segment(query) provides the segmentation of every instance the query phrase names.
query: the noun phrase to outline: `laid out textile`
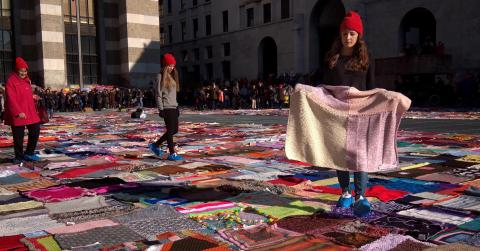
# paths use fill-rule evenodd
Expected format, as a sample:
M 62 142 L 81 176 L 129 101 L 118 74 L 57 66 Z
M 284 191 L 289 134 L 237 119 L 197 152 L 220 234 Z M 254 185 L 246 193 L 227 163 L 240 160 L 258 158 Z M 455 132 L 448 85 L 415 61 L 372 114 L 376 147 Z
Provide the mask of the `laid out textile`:
M 329 233 L 324 233 L 323 236 L 327 237 L 342 245 L 351 246 L 358 248 L 362 246 L 372 242 L 376 240 L 378 238 L 374 237 L 368 236 L 362 233 L 353 233 L 333 232 L 327 232 Z
M 32 179 L 25 178 L 20 175 L 21 174 L 13 173 L 15 174 L 4 177 L 0 177 L 0 185 L 8 185 L 20 183 L 27 182 L 31 180 Z
M 443 173 L 433 173 L 431 174 L 427 174 L 416 177 L 416 179 L 431 181 L 435 181 L 446 182 L 454 184 L 460 183 L 471 180 L 473 178 L 465 177 L 459 177 L 451 174 Z
M 316 235 L 336 229 L 338 226 L 342 226 L 348 223 L 350 221 L 347 219 L 327 217 L 315 216 L 294 216 L 288 217 L 281 219 L 276 223 L 278 227 L 284 229 L 292 231 L 299 233 Z
M 299 236 L 300 234 L 295 233 L 290 231 L 278 228 L 274 225 L 270 226 L 266 224 L 261 224 L 261 225 L 249 227 L 243 229 L 237 230 L 229 230 L 227 229 L 218 231 L 221 237 L 233 243 L 242 249 L 249 250 L 263 247 L 281 242 L 286 240 L 291 237 Z
M 458 229 L 451 229 L 453 230 L 449 230 L 443 231 L 433 236 L 428 240 L 430 241 L 439 244 L 446 244 L 455 243 L 459 242 L 471 245 L 480 247 L 480 235 L 476 234 L 475 232 Z
M 235 203 L 223 201 L 212 201 L 214 202 L 198 203 L 191 205 L 187 205 L 181 206 L 176 208 L 179 212 L 184 214 L 201 213 L 216 210 L 224 209 L 228 209 L 236 207 Z
M 102 247 L 106 247 L 127 242 L 142 240 L 143 238 L 127 227 L 120 225 L 112 226 L 93 229 L 76 233 L 62 234 L 56 234 L 54 237 L 59 244 L 62 249 L 71 249 L 72 247 L 83 246 L 97 243 L 98 241 Z
M 393 250 L 397 247 L 403 243 L 407 241 L 421 244 L 427 247 L 433 247 L 437 245 L 425 242 L 421 242 L 417 240 L 410 236 L 401 235 L 397 234 L 389 234 L 373 242 L 360 247 L 360 250 L 365 251 L 384 251 Z M 402 249 L 405 250 L 409 250 L 414 251 L 414 249 Z
M 370 224 L 388 228 L 398 229 L 407 234 L 419 240 L 427 240 L 427 238 L 449 227 L 443 224 L 431 221 L 418 219 L 399 216 L 389 215 L 372 221 L 371 220 Z
M 335 243 L 325 238 L 317 238 L 306 236 L 302 236 L 298 237 L 293 237 L 281 242 L 281 243 L 270 245 L 266 247 L 262 248 L 255 248 L 256 251 L 268 251 L 272 250 L 281 251 L 287 251 L 310 250 L 317 250 L 332 251 L 336 251 L 351 250 L 351 247 L 343 246 Z
M 75 168 L 62 172 L 61 174 L 55 175 L 56 178 L 63 179 L 74 178 L 79 177 L 86 174 L 92 173 L 96 171 L 113 168 L 117 168 L 126 167 L 129 165 L 114 163 L 104 163 L 106 164 L 102 164 L 90 166 L 79 168 Z
M 64 225 L 52 219 L 47 215 L 37 215 L 39 216 L 34 216 L 8 219 L 0 221 L 0 236 L 5 236 L 31 232 Z
M 24 193 L 24 195 L 35 200 L 43 202 L 56 202 L 74 199 L 84 196 L 95 195 L 87 189 L 77 187 L 59 186 L 57 187 L 52 187 L 43 189 L 33 190 Z
M 63 168 L 67 168 L 83 166 L 83 164 L 78 162 L 73 162 L 73 161 L 71 162 L 52 162 L 46 165 L 44 168 L 50 170 Z
M 66 186 L 73 187 L 78 187 L 90 189 L 95 188 L 113 185 L 123 184 L 126 182 L 122 180 L 123 179 L 112 177 L 106 177 L 108 178 L 92 179 L 79 181 L 75 182 L 67 183 Z
M 76 199 L 58 202 L 48 203 L 45 204 L 45 208 L 49 209 L 49 214 L 56 214 L 72 212 L 85 210 L 89 210 L 109 206 L 106 202 L 105 197 L 101 196 L 94 196 L 92 197 L 83 197 Z
M 468 222 L 464 224 L 458 226 L 458 228 L 465 230 L 476 231 L 480 231 L 480 218 L 477 217 L 475 220 Z
M 444 245 L 439 245 L 439 246 L 426 249 L 423 251 L 459 251 L 457 250 L 466 251 L 478 251 L 478 247 L 476 247 L 469 245 L 461 243 L 456 243 L 452 244 Z
M 123 224 L 144 237 L 150 240 L 154 239 L 156 235 L 166 232 L 175 232 L 186 229 L 189 229 L 193 231 L 200 231 L 205 229 L 205 227 L 187 217 L 187 216 L 180 213 L 172 207 L 167 205 L 157 204 L 144 209 L 136 210 L 128 214 L 115 217 L 112 218 L 113 221 Z
M 57 185 L 57 183 L 47 179 L 41 178 L 39 179 L 31 180 L 27 182 L 20 183 L 7 185 L 2 185 L 2 187 L 8 190 L 13 191 L 22 191 L 20 192 L 27 191 L 36 189 L 40 189 Z
M 401 204 L 394 201 L 390 201 L 388 202 L 376 202 L 371 204 L 372 206 L 372 210 L 383 213 L 388 214 L 394 213 L 399 211 L 408 209 L 412 208 L 412 206 L 404 204 Z
M 456 225 L 461 225 L 470 221 L 474 220 L 474 218 L 462 215 L 458 216 L 437 210 L 421 209 L 411 208 L 413 209 L 409 209 L 402 211 L 396 213 L 399 215 L 433 221 L 451 224 Z
M 313 207 L 310 205 L 308 205 L 301 201 L 298 200 L 284 205 L 279 205 L 270 207 L 260 208 L 257 210 L 261 213 L 268 215 L 277 219 L 286 218 L 284 217 L 299 215 L 311 215 L 318 211 L 320 208 Z
M 196 233 L 188 233 L 188 236 L 179 240 L 174 240 L 176 241 L 166 243 L 162 246 L 162 250 L 175 251 L 192 250 L 203 250 L 222 251 L 226 251 L 231 250 L 224 245 L 220 245 L 220 243 L 212 238 Z
M 21 240 L 28 248 L 29 250 L 34 251 L 61 251 L 61 249 L 57 242 L 54 240 L 53 236 L 43 236 L 45 237 L 31 238 L 25 238 Z
M 340 86 L 329 86 L 313 87 L 305 85 L 297 84 L 294 93 L 291 97 L 289 118 L 285 148 L 287 158 L 309 163 L 316 166 L 325 167 L 341 170 L 375 172 L 396 169 L 398 165 L 398 161 L 396 141 L 396 136 L 401 117 L 409 109 L 411 101 L 402 94 L 388 91 L 383 89 L 377 89 L 366 91 L 360 91 L 352 87 Z
M 111 217 L 130 212 L 135 209 L 134 205 L 124 203 L 113 200 L 107 200 L 106 202 L 109 206 L 79 211 L 61 213 L 57 214 L 52 214 L 51 217 L 61 222 L 66 222 L 64 223 L 70 222 L 79 223 L 99 219 Z
M 334 207 L 331 212 L 325 213 L 328 215 L 332 217 L 336 217 L 349 218 L 353 219 L 354 218 L 358 218 L 354 215 L 353 208 Z M 362 221 L 369 222 L 384 217 L 385 215 L 376 211 L 371 211 L 370 213 L 363 217 L 361 217 Z
M 4 205 L 0 205 L 0 214 L 9 213 L 7 214 L 13 213 L 17 211 L 21 211 L 26 210 L 39 208 L 43 207 L 43 203 L 35 201 L 28 201 L 24 202 L 21 202 L 8 204 Z
M 46 233 L 47 232 L 51 234 L 58 234 L 75 233 L 90 230 L 95 228 L 111 226 L 115 226 L 119 224 L 107 219 L 103 220 L 92 221 L 68 226 L 65 226 L 46 229 Z
M 22 237 L 23 239 L 25 237 L 22 235 L 12 235 L 10 236 L 0 237 L 0 251 L 9 251 L 13 250 L 18 251 L 27 251 L 28 249 L 21 241 Z
M 379 238 L 387 235 L 391 233 L 391 230 L 384 228 L 376 226 L 361 222 L 362 221 L 353 221 L 343 225 L 339 226 L 335 229 L 338 231 L 346 233 L 361 233 L 368 236 L 372 237 L 376 237 Z
M 442 202 L 436 204 L 436 205 L 444 207 L 456 209 L 469 210 L 473 211 L 480 212 L 480 197 L 476 196 L 462 195 L 461 196 Z
M 3 215 L 0 215 L 0 221 L 2 220 L 16 218 L 26 217 L 33 216 L 44 215 L 48 214 L 48 210 L 44 208 L 40 208 L 38 209 L 32 209 L 18 212 L 14 212 Z

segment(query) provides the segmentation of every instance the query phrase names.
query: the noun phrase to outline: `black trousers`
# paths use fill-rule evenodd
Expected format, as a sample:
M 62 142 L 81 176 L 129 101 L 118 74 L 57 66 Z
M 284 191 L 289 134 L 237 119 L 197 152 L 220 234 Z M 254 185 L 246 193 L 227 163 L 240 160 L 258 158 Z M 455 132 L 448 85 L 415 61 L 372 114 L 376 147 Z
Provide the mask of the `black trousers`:
M 40 133 L 40 124 L 31 124 L 33 125 L 21 126 L 11 126 L 12 130 L 14 145 L 15 158 L 21 161 L 24 157 L 23 145 L 25 130 L 26 126 L 28 130 L 28 140 L 27 147 L 25 153 L 27 155 L 33 155 L 37 145 Z
M 156 143 L 157 146 L 161 146 L 165 141 L 167 141 L 167 145 L 169 149 L 170 154 L 171 154 L 175 153 L 174 146 L 173 136 L 178 132 L 179 122 L 179 112 L 178 108 L 176 109 L 164 109 L 164 119 L 166 127 L 166 131 Z

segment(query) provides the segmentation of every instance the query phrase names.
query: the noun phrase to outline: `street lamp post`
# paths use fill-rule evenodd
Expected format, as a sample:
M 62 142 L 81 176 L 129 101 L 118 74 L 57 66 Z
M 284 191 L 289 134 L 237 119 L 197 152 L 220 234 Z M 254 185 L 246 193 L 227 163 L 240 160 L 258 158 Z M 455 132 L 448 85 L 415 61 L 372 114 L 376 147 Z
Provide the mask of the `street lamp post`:
M 77 33 L 78 52 L 78 56 L 79 60 L 78 59 L 79 66 L 80 88 L 84 88 L 83 77 L 83 65 L 82 52 L 81 37 L 81 33 L 80 26 L 81 28 L 80 21 L 80 6 L 79 1 L 82 1 L 80 0 L 72 0 L 75 1 L 76 7 L 76 13 Z

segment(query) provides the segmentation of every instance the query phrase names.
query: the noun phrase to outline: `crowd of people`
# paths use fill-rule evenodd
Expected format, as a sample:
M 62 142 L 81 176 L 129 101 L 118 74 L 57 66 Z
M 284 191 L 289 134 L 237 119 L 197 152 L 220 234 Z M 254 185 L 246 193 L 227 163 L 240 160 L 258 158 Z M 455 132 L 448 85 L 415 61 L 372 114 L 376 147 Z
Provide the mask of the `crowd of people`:
M 212 109 L 254 109 L 277 108 L 281 109 L 289 106 L 289 98 L 293 91 L 292 85 L 281 83 L 275 83 L 265 84 L 262 80 L 250 81 L 244 79 L 234 82 L 232 86 L 228 85 L 217 85 L 214 81 L 210 84 L 197 89 L 194 92 L 195 107 L 197 110 Z
M 107 109 L 117 109 L 121 111 L 125 109 L 133 108 L 154 107 L 154 91 L 152 90 L 131 89 L 123 88 L 99 89 L 82 89 L 70 90 L 66 89 L 58 90 L 53 90 L 49 88 L 43 89 L 32 84 L 34 94 L 36 94 L 39 98 L 37 105 L 45 108 L 51 118 L 54 113 L 61 112 L 72 112 L 99 111 Z M 5 99 L 4 95 L 0 95 L 1 100 L 0 104 L 4 104 Z M 4 93 L 4 88 L 0 88 L 0 92 Z

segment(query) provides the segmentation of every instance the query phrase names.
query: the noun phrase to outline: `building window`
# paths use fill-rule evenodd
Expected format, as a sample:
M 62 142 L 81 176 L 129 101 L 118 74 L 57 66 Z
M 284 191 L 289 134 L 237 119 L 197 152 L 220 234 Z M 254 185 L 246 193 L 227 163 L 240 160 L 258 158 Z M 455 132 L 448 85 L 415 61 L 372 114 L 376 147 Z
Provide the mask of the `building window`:
M 200 80 L 201 76 L 200 75 L 200 65 L 194 65 L 193 68 L 193 73 L 195 80 Z
M 194 59 L 195 61 L 199 61 L 200 59 L 200 50 L 199 48 L 195 48 L 194 51 Z
M 268 4 L 264 4 L 263 7 L 264 23 L 270 23 L 271 21 L 271 5 L 269 2 Z
M 164 9 L 163 0 L 159 0 L 159 16 L 162 17 L 164 16 Z
M 288 0 L 281 0 L 281 18 L 284 19 L 289 18 L 290 16 L 290 1 Z
M 167 0 L 167 11 L 169 14 L 172 13 L 172 0 Z
M 198 3 L 198 0 L 193 0 L 193 7 L 197 7 Z
M 231 56 L 230 55 L 230 43 L 224 43 L 223 46 L 223 53 L 225 57 Z
M 182 54 L 182 58 L 183 62 L 188 62 L 188 51 L 186 50 L 184 50 L 180 53 Z
M 198 18 L 194 18 L 196 19 L 193 19 L 193 37 L 196 38 L 197 38 L 198 34 L 199 28 Z
M 186 6 L 185 1 L 186 0 L 180 0 L 181 6 L 181 10 L 184 10 L 185 8 L 185 4 Z
M 181 22 L 182 41 L 184 41 L 186 37 L 186 22 L 184 21 Z
M 231 76 L 231 68 L 230 61 L 223 61 L 222 64 L 223 79 L 226 80 L 230 80 Z
M 206 58 L 209 59 L 213 58 L 213 50 L 212 46 L 207 46 L 206 49 Z
M 250 8 L 246 10 L 247 12 L 247 27 L 252 27 L 254 24 L 254 9 L 252 8 Z
M 11 7 L 10 0 L 1 0 L 0 3 L 0 7 L 1 13 L 0 11 L 0 16 L 8 17 L 11 16 Z
M 211 35 L 211 15 L 207 15 L 206 17 L 205 15 L 205 22 L 206 30 L 206 34 L 207 36 Z
M 94 5 L 94 0 L 83 0 L 79 2 L 80 14 L 80 22 L 83 24 L 95 24 Z M 76 23 L 76 4 L 75 0 L 63 0 L 64 16 L 64 22 L 69 23 Z M 6 0 L 2 0 L 3 3 Z
M 212 63 L 208 63 L 207 65 L 206 63 L 206 76 L 207 80 L 212 80 L 213 78 L 213 65 Z
M 89 85 L 96 84 L 98 80 L 98 58 L 96 46 L 96 36 L 81 36 L 82 50 L 83 76 L 83 80 L 85 85 Z M 78 50 L 77 35 L 68 34 L 65 36 L 66 40 L 66 47 L 67 69 L 67 83 L 71 85 L 79 84 L 80 80 L 78 62 Z
M 5 83 L 9 75 L 13 70 L 12 66 L 13 64 L 13 60 L 12 43 L 11 38 L 12 40 L 12 35 L 11 31 L 7 30 L 0 30 L 0 82 Z
M 228 11 L 224 11 L 222 12 L 223 20 L 223 32 L 228 32 L 229 28 L 229 22 Z
M 160 43 L 161 45 L 165 45 L 166 43 L 166 35 L 165 31 L 163 27 L 161 27 L 160 30 Z
M 168 25 L 168 35 L 169 43 L 172 43 L 173 41 L 173 29 L 172 25 Z

